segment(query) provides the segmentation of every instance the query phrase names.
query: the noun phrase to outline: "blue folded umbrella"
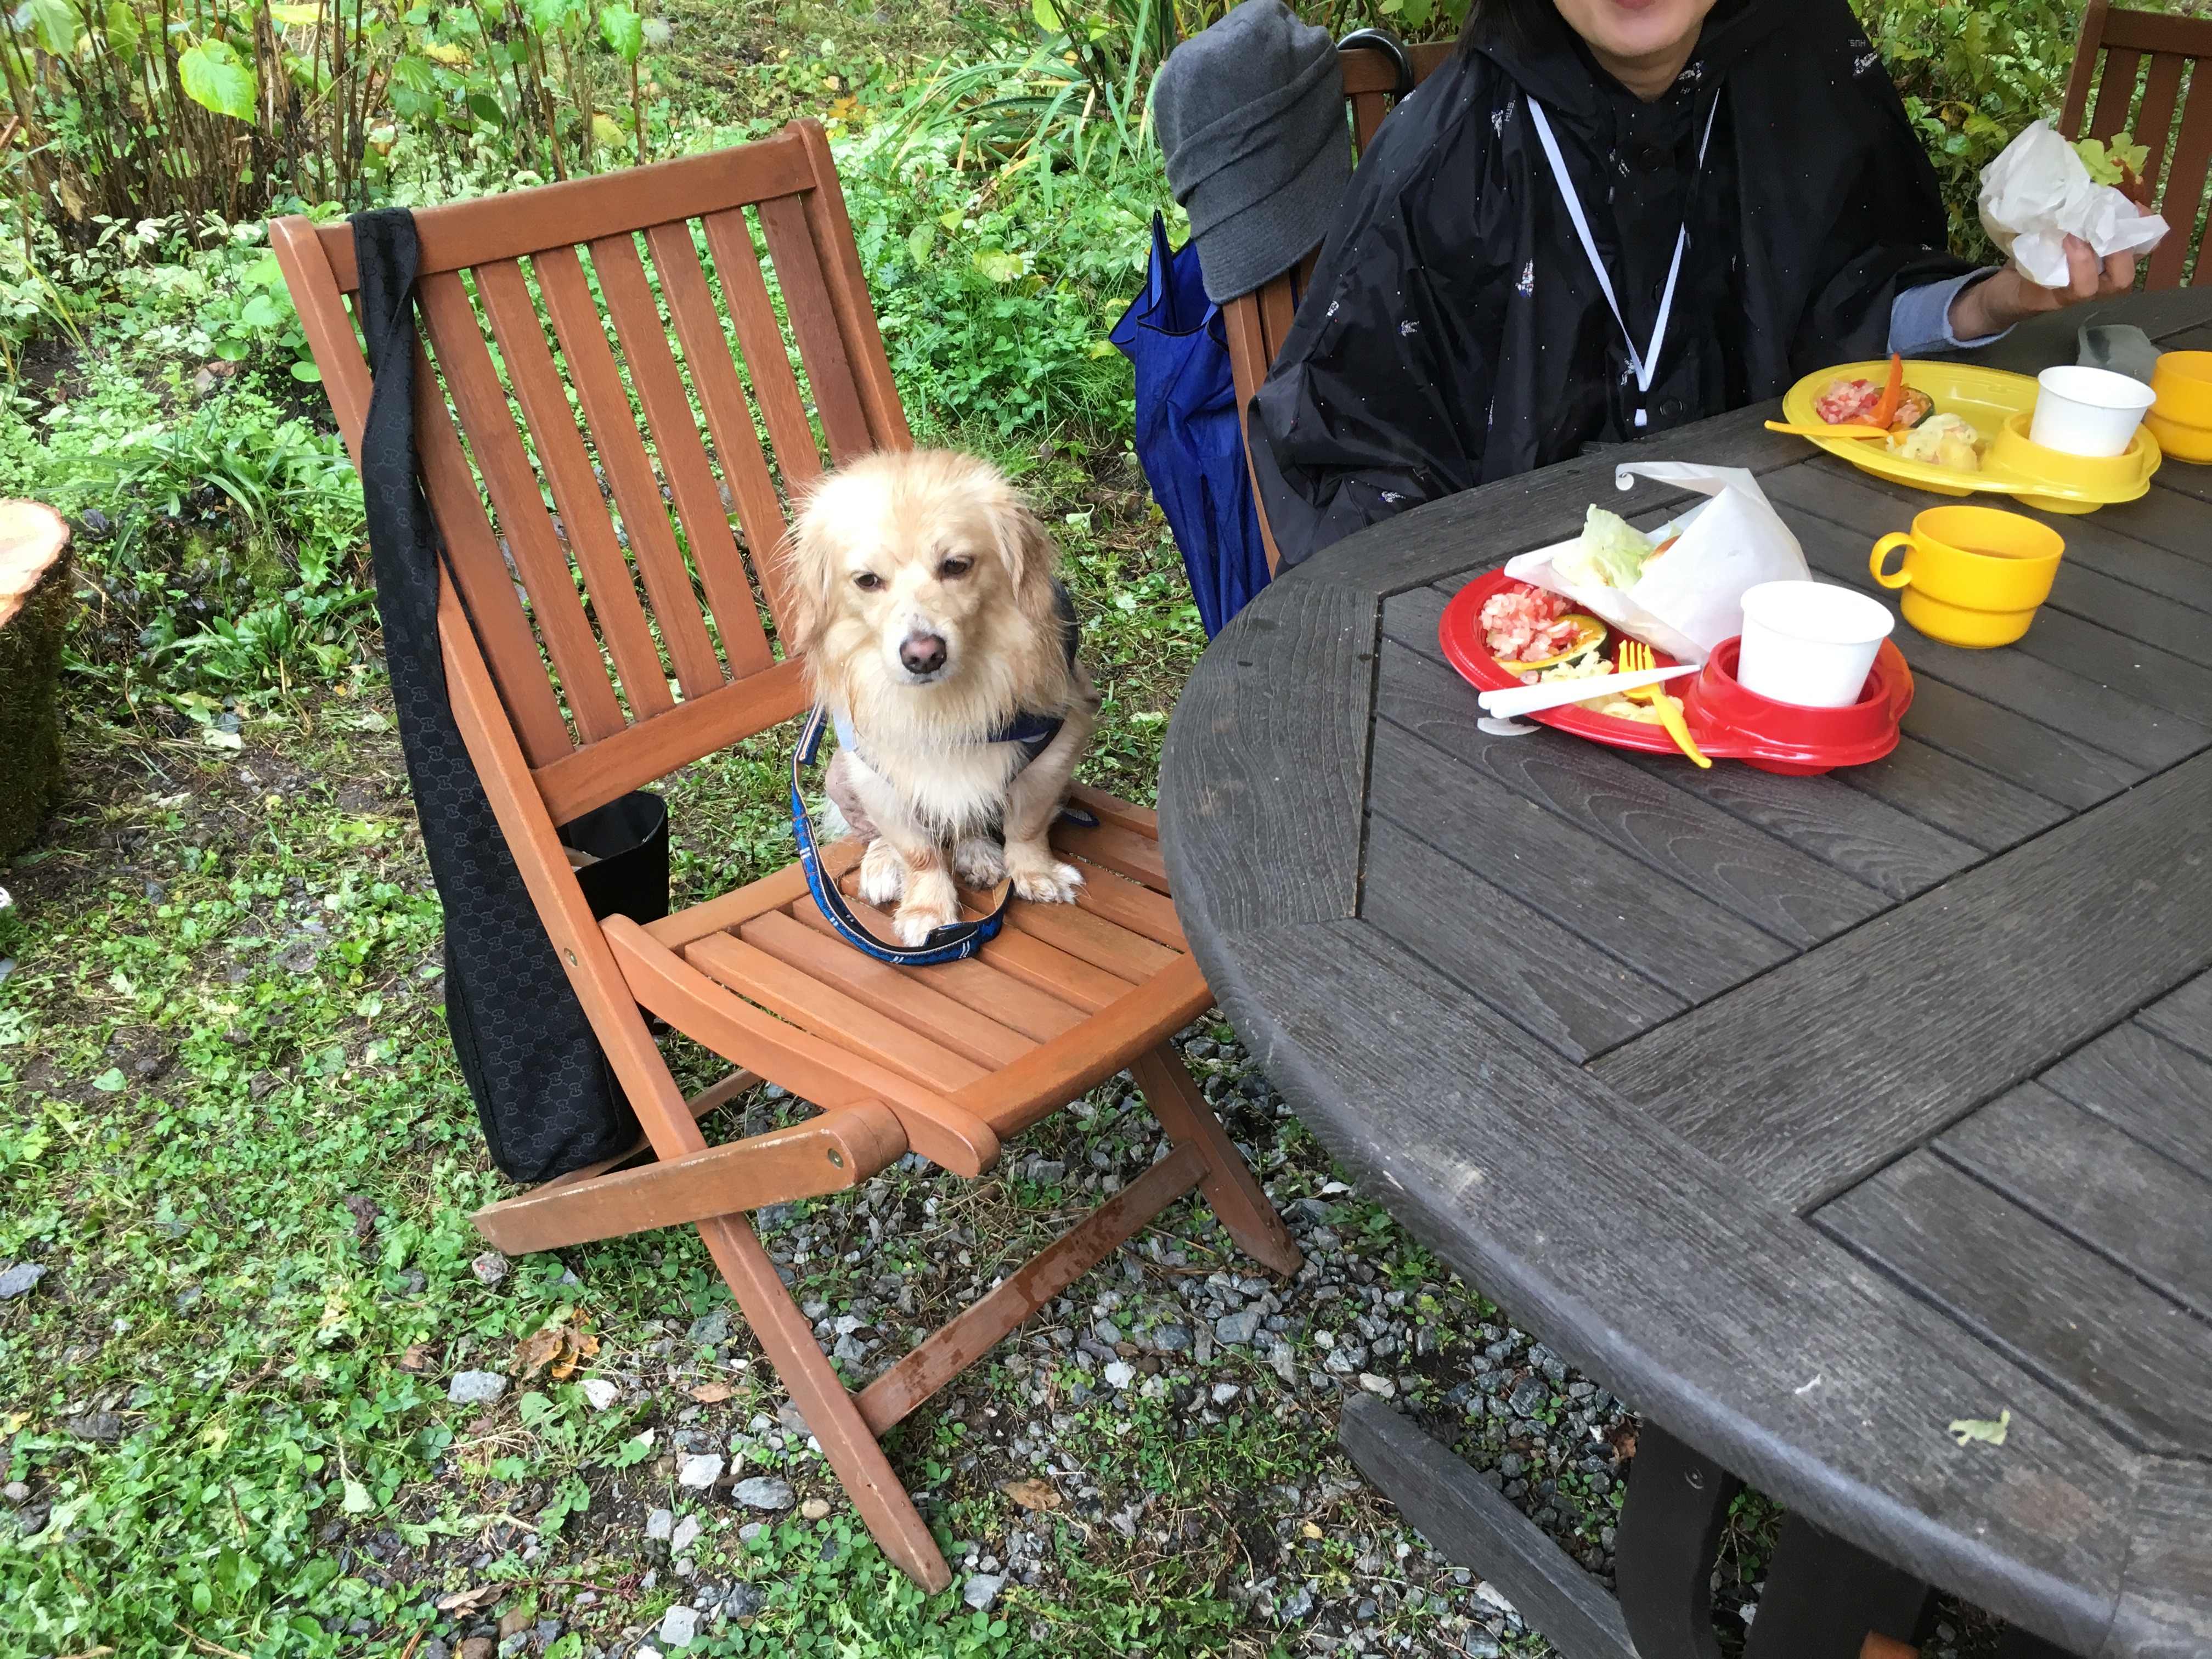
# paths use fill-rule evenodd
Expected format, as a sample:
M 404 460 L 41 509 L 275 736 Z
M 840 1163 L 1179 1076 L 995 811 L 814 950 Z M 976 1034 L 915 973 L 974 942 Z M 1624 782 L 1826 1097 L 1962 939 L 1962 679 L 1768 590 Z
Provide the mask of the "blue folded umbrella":
M 1206 635 L 1213 637 L 1270 579 L 1243 446 L 1232 370 L 1219 309 L 1206 298 L 1194 244 L 1170 252 L 1163 218 L 1155 213 L 1152 257 L 1145 290 L 1111 331 L 1110 341 L 1131 359 L 1135 374 L 1135 452 L 1182 555 Z

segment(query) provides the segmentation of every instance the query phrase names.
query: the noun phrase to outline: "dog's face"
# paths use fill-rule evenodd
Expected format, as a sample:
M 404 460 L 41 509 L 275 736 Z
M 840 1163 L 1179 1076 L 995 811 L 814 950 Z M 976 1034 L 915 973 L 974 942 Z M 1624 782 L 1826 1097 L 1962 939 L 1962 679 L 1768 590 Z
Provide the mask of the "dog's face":
M 1003 672 L 1005 650 L 1015 635 L 1027 635 L 1052 607 L 1050 540 L 1001 475 L 980 459 L 951 452 L 919 451 L 875 454 L 829 477 L 812 495 L 793 526 L 788 568 L 796 599 L 798 644 L 811 654 L 817 670 L 871 690 L 951 685 L 994 665 Z

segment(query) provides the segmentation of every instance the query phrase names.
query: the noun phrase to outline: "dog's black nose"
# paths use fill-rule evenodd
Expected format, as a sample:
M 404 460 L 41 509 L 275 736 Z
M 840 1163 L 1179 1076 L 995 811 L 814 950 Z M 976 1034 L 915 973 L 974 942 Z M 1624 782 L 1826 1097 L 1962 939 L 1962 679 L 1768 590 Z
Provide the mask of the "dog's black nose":
M 932 674 L 942 668 L 946 659 L 946 648 L 944 640 L 935 635 L 914 635 L 905 640 L 900 648 L 900 659 L 903 666 L 910 672 L 918 675 Z

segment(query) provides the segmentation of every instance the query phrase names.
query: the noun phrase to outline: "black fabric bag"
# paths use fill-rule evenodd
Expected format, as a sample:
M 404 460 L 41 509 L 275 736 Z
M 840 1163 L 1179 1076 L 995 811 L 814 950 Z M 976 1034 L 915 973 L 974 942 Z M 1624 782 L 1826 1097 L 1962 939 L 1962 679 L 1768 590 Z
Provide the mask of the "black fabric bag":
M 559 828 L 559 837 L 565 847 L 589 859 L 575 873 L 594 917 L 621 914 L 642 924 L 667 915 L 669 901 L 668 811 L 665 800 L 650 792 L 640 791 L 627 794 Z
M 445 908 L 447 1015 L 458 1055 L 495 1165 L 516 1182 L 538 1182 L 628 1152 L 640 1130 L 539 919 L 468 756 L 449 706 L 436 621 L 441 544 L 421 483 L 414 440 L 414 289 L 420 251 L 411 213 L 386 209 L 351 219 L 361 281 L 360 307 L 374 384 L 360 456 L 375 587 L 402 744 L 433 877 Z M 630 795 L 564 827 L 563 841 L 600 857 L 594 907 L 653 908 L 651 878 L 635 873 L 659 854 L 658 915 L 667 907 L 666 810 L 655 796 Z

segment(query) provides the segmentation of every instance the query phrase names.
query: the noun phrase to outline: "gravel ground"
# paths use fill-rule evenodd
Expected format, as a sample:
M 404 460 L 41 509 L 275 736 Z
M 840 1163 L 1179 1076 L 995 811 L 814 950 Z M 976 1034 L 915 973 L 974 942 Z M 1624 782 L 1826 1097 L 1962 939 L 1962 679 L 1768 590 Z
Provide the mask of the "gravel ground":
M 950 1552 L 969 1607 L 1030 1609 L 1040 1644 L 1074 1643 L 1050 1611 L 1069 1598 L 1069 1545 L 1103 1553 L 1139 1586 L 1171 1559 L 1226 1549 L 1231 1565 L 1215 1580 L 1243 1613 L 1225 1653 L 1550 1655 L 1497 1589 L 1438 1556 L 1333 1447 L 1337 1407 L 1355 1390 L 1376 1395 L 1455 1449 L 1587 1568 L 1612 1585 L 1613 1529 L 1638 1422 L 1599 1382 L 1578 1374 L 1415 1244 L 1341 1179 L 1217 1017 L 1181 1033 L 1176 1042 L 1279 1206 L 1308 1258 L 1295 1279 L 1279 1282 L 1237 1255 L 1203 1208 L 1186 1201 L 1054 1302 L 951 1389 L 938 1419 L 955 1449 L 918 1493 L 927 1514 L 989 1515 Z M 846 1199 L 781 1206 L 757 1218 L 824 1348 L 862 1382 L 1067 1220 L 1166 1152 L 1166 1141 L 1125 1073 L 1007 1153 L 1006 1183 L 966 1183 L 909 1158 Z M 681 1407 L 642 1492 L 614 1492 L 613 1531 L 641 1538 L 639 1596 L 680 1585 L 672 1615 L 605 1632 L 583 1655 L 662 1654 L 688 1629 L 703 1638 L 753 1614 L 775 1593 L 757 1553 L 778 1518 L 795 1513 L 824 1530 L 844 1501 L 797 1413 L 775 1389 L 742 1324 L 720 1309 L 600 1369 L 621 1401 L 723 1393 L 702 1376 L 733 1382 L 728 1401 Z M 1274 1480 L 1203 1506 L 1146 1487 L 1143 1446 L 1267 1434 L 1282 1427 Z M 1724 1652 L 1736 1653 L 1755 1607 L 1781 1511 L 1747 1493 L 1731 1520 L 1713 1583 Z M 1964 1659 L 1984 1648 L 1987 1621 L 1951 1610 L 1927 1659 Z M 737 1105 L 749 1133 L 798 1114 L 772 1087 Z M 503 1655 L 546 1645 L 543 1625 L 500 1641 Z M 911 1470 L 915 1447 L 893 1441 L 894 1459 Z
M 1018 1495 L 952 1553 L 970 1605 L 992 1607 L 1016 1586 L 1040 1609 L 1065 1595 L 1063 1545 L 1072 1536 L 1119 1554 L 1133 1569 L 1230 1542 L 1227 1591 L 1248 1623 L 1304 1652 L 1547 1654 L 1497 1590 L 1434 1554 L 1331 1444 L 1340 1401 L 1364 1389 L 1455 1447 L 1588 1568 L 1609 1578 L 1623 1461 L 1634 1449 L 1635 1421 L 1601 1384 L 1578 1375 L 1437 1263 L 1340 1179 L 1218 1019 L 1178 1037 L 1188 1063 L 1262 1177 L 1309 1258 L 1295 1279 L 1280 1283 L 1237 1254 L 1202 1207 L 1186 1201 L 1048 1307 L 954 1387 L 941 1417 L 963 1431 L 923 1502 L 933 1510 L 1013 1486 Z M 824 1349 L 864 1381 L 1072 1217 L 1166 1152 L 1167 1144 L 1125 1073 L 1008 1152 L 1006 1182 L 961 1182 L 909 1158 L 848 1198 L 780 1206 L 757 1218 Z M 797 1413 L 775 1389 L 742 1322 L 720 1309 L 600 1365 L 614 1407 L 709 1395 L 673 1411 L 645 1480 L 614 1483 L 606 1520 L 640 1540 L 640 1597 L 681 1583 L 677 1623 L 631 1624 L 584 1653 L 657 1651 L 693 1623 L 702 1635 L 751 1614 L 769 1594 L 747 1551 L 782 1513 L 822 1517 L 844 1504 Z M 1128 1455 L 1141 1443 L 1268 1433 L 1283 1427 L 1275 1480 L 1223 1497 L 1228 1512 L 1210 1514 L 1145 1490 Z M 797 1115 L 772 1087 L 732 1106 L 735 1134 Z M 500 1641 L 509 1654 L 544 1642 L 534 1627 Z M 608 1536 L 590 1546 L 601 1557 L 622 1547 Z M 488 1619 L 465 1633 L 500 1639 Z

